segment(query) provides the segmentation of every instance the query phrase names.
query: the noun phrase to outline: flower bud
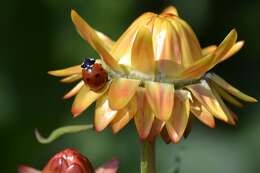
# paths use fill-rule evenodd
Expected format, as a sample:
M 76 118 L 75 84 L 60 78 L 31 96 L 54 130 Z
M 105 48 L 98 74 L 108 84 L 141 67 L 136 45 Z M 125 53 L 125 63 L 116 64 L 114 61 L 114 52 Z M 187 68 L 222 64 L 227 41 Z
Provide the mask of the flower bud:
M 50 159 L 47 165 L 46 165 L 42 171 L 42 173 L 94 173 L 94 170 L 91 164 L 87 158 L 82 155 L 78 152 L 73 149 L 66 149 L 58 153 Z

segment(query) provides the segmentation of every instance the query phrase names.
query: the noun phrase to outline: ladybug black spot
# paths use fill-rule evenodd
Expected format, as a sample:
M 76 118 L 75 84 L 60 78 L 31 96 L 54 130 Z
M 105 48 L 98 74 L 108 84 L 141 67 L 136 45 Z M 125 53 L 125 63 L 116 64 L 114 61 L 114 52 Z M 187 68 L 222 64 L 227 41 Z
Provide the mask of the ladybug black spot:
M 98 78 L 100 77 L 100 74 L 96 74 L 95 77 Z
M 90 78 L 85 79 L 87 80 L 88 83 L 90 80 Z

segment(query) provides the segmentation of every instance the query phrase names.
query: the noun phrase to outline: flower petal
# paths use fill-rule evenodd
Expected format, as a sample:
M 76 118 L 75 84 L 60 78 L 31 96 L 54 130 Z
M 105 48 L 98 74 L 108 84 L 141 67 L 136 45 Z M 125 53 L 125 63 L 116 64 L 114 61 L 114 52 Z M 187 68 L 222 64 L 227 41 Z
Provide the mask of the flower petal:
M 224 89 L 232 95 L 238 98 L 247 102 L 251 102 L 253 103 L 258 101 L 254 98 L 245 94 L 239 90 L 235 88 L 230 84 L 223 79 L 219 76 L 213 73 L 209 73 L 208 75 L 207 73 L 207 77 Z
M 68 76 L 76 74 L 81 74 L 82 69 L 80 65 L 75 65 L 77 66 L 73 66 L 68 68 L 58 70 L 50 71 L 47 73 L 53 76 L 61 77 Z
M 168 120 L 171 115 L 174 102 L 174 88 L 173 84 L 162 83 L 156 82 L 145 82 L 145 88 L 147 89 L 146 94 L 148 101 L 151 107 L 151 108 L 155 114 L 156 117 L 161 120 L 164 121 Z
M 96 131 L 100 132 L 101 131 L 105 129 L 114 118 L 116 116 L 117 112 L 118 111 L 112 110 L 110 109 L 107 97 L 107 94 L 105 94 L 99 98 L 96 102 L 95 117 L 94 124 Z
M 102 41 L 103 43 L 104 41 L 107 50 L 111 50 L 112 46 L 114 45 L 114 41 L 110 38 L 101 32 L 97 31 L 96 32 L 96 33 L 98 36 Z
M 21 173 L 41 173 L 41 171 L 35 169 L 25 165 L 20 165 L 18 168 L 18 172 Z
M 231 57 L 236 53 L 243 47 L 244 43 L 244 41 L 238 41 L 237 43 L 233 45 L 231 49 L 227 52 L 221 60 L 222 61 L 224 61 Z
M 76 95 L 83 86 L 84 85 L 84 81 L 81 81 L 73 88 L 65 95 L 64 95 L 63 99 L 67 99 L 72 97 Z
M 116 79 L 113 79 L 112 83 L 108 92 L 108 96 L 109 104 L 110 108 L 114 110 L 119 110 L 125 107 L 129 102 L 134 95 L 141 81 L 132 79 L 120 78 Z
M 101 96 L 106 92 L 109 86 L 110 85 L 106 85 L 104 88 L 97 92 L 90 90 L 85 84 L 80 90 L 75 99 L 73 103 L 71 111 L 74 117 L 78 116 L 81 113 L 86 109 Z
M 183 135 L 185 139 L 188 138 L 189 134 L 190 135 L 192 128 L 192 124 L 193 116 L 189 116 L 189 118 L 187 126 Z
M 156 118 L 155 117 L 153 124 L 149 135 L 147 139 L 151 142 L 154 141 L 156 136 L 160 134 L 165 125 L 165 121 L 162 121 Z
M 170 138 L 171 138 L 172 142 L 175 143 L 179 142 L 184 133 L 185 130 L 188 122 L 190 112 L 189 97 L 190 92 L 183 90 L 177 90 L 176 92 L 175 90 L 174 103 L 172 114 L 170 118 L 166 123 L 166 127 Z
M 215 120 L 211 113 L 202 105 L 195 99 L 197 98 L 193 98 L 191 102 L 191 111 L 193 115 L 206 125 L 212 128 L 216 127 L 215 126 Z
M 169 6 L 163 10 L 162 14 L 170 14 L 178 16 L 178 12 L 177 9 L 173 6 Z
M 176 80 L 178 78 L 178 74 L 182 71 L 183 71 L 183 66 L 179 64 L 176 63 L 176 62 L 169 60 L 158 60 L 157 62 L 156 60 L 156 64 L 157 72 L 158 72 L 163 76 L 171 78 Z
M 144 88 L 139 88 L 136 95 L 137 99 L 137 112 L 134 118 L 137 130 L 139 135 L 141 139 L 145 139 L 149 135 L 154 119 L 154 115 L 151 109 L 147 99 L 145 93 L 146 92 Z
M 140 28 L 136 36 L 135 40 L 133 44 L 132 51 L 131 64 L 134 69 L 135 70 L 148 74 L 154 74 L 155 72 L 154 54 L 153 49 L 152 34 L 147 27 L 143 27 L 141 28 Z
M 106 42 L 103 42 L 95 31 L 92 27 L 88 25 L 88 23 L 81 18 L 77 13 L 76 11 L 72 10 L 71 13 L 71 17 L 73 22 L 82 38 L 90 44 L 99 54 L 107 65 L 108 65 L 114 70 L 122 72 L 124 71 L 117 62 L 111 55 L 105 43 Z
M 124 126 L 126 126 L 129 121 L 133 118 L 137 111 L 137 101 L 135 96 L 134 98 L 132 98 L 128 105 L 124 108 L 118 111 L 118 112 L 112 122 L 111 121 L 112 130 L 114 134 L 119 132 Z
M 161 136 L 161 137 L 166 144 L 168 144 L 172 141 L 171 140 L 167 131 L 166 127 L 164 127 L 160 134 Z
M 213 45 L 206 47 L 202 49 L 202 56 L 205 56 L 210 53 L 214 52 L 217 48 L 217 46 L 216 45 Z
M 76 81 L 82 78 L 82 75 L 80 74 L 75 74 L 71 75 L 60 80 L 61 82 L 66 83 L 71 83 Z
M 116 173 L 118 169 L 119 165 L 119 161 L 115 159 L 114 159 L 112 160 L 111 160 L 105 163 L 99 167 L 95 170 L 95 173 Z
M 193 95 L 207 110 L 217 118 L 218 118 L 226 122 L 229 122 L 230 118 L 228 114 L 226 114 L 226 113 L 221 106 L 221 105 L 216 97 L 212 92 L 212 91 L 209 86 L 205 80 L 202 80 L 200 84 L 195 84 L 187 86 L 187 88 L 191 91 Z

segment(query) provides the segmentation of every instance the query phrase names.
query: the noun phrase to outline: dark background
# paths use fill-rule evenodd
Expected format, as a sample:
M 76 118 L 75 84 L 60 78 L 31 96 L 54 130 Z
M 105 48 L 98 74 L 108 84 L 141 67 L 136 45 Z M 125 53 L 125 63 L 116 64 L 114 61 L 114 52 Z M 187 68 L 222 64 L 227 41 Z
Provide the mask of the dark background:
M 156 0 L 145 1 L 141 0 L 97 0 L 93 1 L 81 0 L 29 0 L 25 1 L 17 0 L 1 1 L 0 40 L 0 132 L 1 136 L 0 145 L 1 173 L 14 173 L 18 164 L 25 163 L 41 169 L 50 157 L 55 153 L 67 147 L 72 147 L 76 148 L 87 156 L 95 166 L 115 156 L 122 160 L 120 172 L 125 173 L 138 172 L 138 139 L 133 123 L 116 135 L 112 135 L 110 129 L 98 134 L 90 131 L 72 135 L 67 135 L 48 145 L 40 145 L 35 139 L 33 131 L 36 126 L 44 135 L 48 135 L 55 128 L 66 125 L 91 123 L 93 107 L 77 119 L 71 118 L 70 109 L 72 100 L 66 101 L 61 100 L 62 95 L 73 86 L 61 85 L 56 78 L 48 76 L 46 72 L 51 69 L 61 68 L 81 63 L 84 57 L 98 56 L 78 35 L 70 19 L 70 9 L 75 9 L 95 28 L 116 39 L 138 15 L 146 11 L 158 12 L 168 5 L 173 3 L 178 9 L 180 16 L 187 20 L 197 34 L 202 46 L 219 43 L 234 26 L 238 30 L 239 38 L 246 40 L 246 45 L 235 57 L 215 67 L 214 71 L 233 84 L 247 93 L 260 99 L 260 80 L 259 76 L 260 52 L 259 46 L 260 34 L 260 0 L 238 0 L 234 1 L 220 0 L 215 1 L 209 0 L 174 0 L 170 1 Z M 240 119 L 238 126 L 234 128 L 219 122 L 216 129 L 210 129 L 197 121 L 189 138 L 176 145 L 166 145 L 159 139 L 157 145 L 158 173 L 170 173 L 176 165 L 176 156 L 181 155 L 181 173 L 195 172 L 200 173 L 259 173 L 260 169 L 260 109 L 259 104 L 253 104 L 242 110 L 235 109 Z

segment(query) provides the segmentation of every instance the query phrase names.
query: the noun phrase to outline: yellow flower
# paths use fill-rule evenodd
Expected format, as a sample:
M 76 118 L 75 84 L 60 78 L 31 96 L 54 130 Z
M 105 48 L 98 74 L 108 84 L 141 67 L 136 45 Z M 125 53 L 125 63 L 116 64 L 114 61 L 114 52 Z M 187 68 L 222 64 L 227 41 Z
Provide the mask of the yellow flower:
M 160 15 L 148 12 L 142 15 L 132 23 L 119 39 L 115 42 L 103 34 L 95 30 L 74 11 L 71 12 L 72 20 L 82 38 L 85 40 L 97 51 L 101 58 L 99 61 L 108 72 L 110 80 L 104 88 L 97 92 L 93 91 L 81 81 L 68 93 L 63 97 L 66 99 L 76 95 L 72 108 L 72 114 L 76 116 L 83 112 L 90 105 L 96 101 L 95 117 L 94 124 L 96 130 L 101 131 L 111 124 L 113 132 L 116 133 L 120 130 L 132 119 L 134 119 L 139 136 L 143 139 L 149 138 L 151 140 L 160 133 L 165 139 L 169 139 L 176 144 L 189 129 L 192 115 L 196 117 L 202 122 L 210 127 L 215 127 L 215 118 L 219 119 L 227 123 L 234 125 L 237 119 L 236 115 L 225 105 L 223 99 L 241 108 L 242 104 L 235 97 L 247 102 L 256 102 L 256 99 L 250 97 L 233 87 L 217 75 L 212 73 L 206 73 L 217 64 L 227 59 L 241 49 L 244 43 L 242 40 L 237 42 L 237 33 L 234 28 L 218 46 L 213 45 L 202 49 L 201 48 L 196 36 L 190 26 L 183 20 L 179 17 L 175 7 L 171 6 L 163 11 Z M 61 82 L 72 82 L 82 78 L 80 65 L 68 68 L 49 72 L 49 74 L 60 77 L 64 77 Z

